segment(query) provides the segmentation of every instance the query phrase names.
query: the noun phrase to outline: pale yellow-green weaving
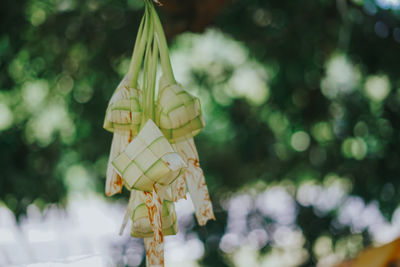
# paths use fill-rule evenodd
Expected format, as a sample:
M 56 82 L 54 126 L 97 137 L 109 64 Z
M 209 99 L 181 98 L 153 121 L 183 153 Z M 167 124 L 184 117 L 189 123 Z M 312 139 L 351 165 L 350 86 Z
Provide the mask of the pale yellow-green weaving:
M 144 202 L 143 192 L 137 192 L 135 200 L 135 207 L 132 216 L 131 236 L 140 238 L 151 237 L 153 236 L 153 229 L 150 223 L 148 212 L 148 210 Z M 174 204 L 173 202 L 164 199 L 162 207 L 162 231 L 163 235 L 174 235 L 178 232 L 177 223 L 177 217 Z
M 135 89 L 130 87 L 123 82 L 117 89 L 111 99 L 107 109 L 104 123 L 103 128 L 111 132 L 118 131 L 130 131 L 131 129 L 133 135 L 137 135 L 138 133 L 142 117 L 142 113 L 140 101 L 140 90 Z
M 200 102 L 198 98 L 193 96 L 187 92 L 178 84 L 173 84 L 162 87 L 162 82 L 160 81 L 160 88 L 157 101 L 157 106 L 156 121 L 165 137 L 172 143 L 178 142 L 180 140 L 192 137 L 196 135 L 204 128 L 205 124 L 201 112 Z
M 152 192 L 154 183 L 165 185 L 170 184 L 180 175 L 185 171 L 186 165 L 179 155 L 174 151 L 171 145 L 158 128 L 153 121 L 149 119 L 139 133 L 121 154 L 116 157 L 112 162 L 112 164 L 119 174 L 124 179 L 126 186 L 130 189 L 135 189 L 148 192 Z

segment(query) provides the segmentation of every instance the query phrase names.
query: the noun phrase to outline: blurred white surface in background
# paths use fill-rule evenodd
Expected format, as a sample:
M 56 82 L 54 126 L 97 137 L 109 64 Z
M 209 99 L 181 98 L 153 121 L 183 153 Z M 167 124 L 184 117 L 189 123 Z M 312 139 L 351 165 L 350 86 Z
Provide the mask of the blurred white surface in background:
M 27 266 L 31 267 L 84 266 L 138 266 L 142 261 L 144 250 L 141 239 L 129 238 L 129 226 L 122 237 L 118 234 L 121 222 L 125 212 L 126 203 L 108 202 L 103 198 L 92 195 L 84 197 L 71 197 L 65 210 L 55 206 L 51 205 L 42 212 L 34 205 L 29 206 L 26 216 L 21 217 L 19 225 L 10 210 L 0 205 L 0 266 Z M 204 250 L 203 243 L 193 234 L 185 236 L 184 227 L 193 224 L 193 207 L 190 200 L 184 200 L 177 203 L 176 207 L 179 217 L 180 231 L 178 235 L 166 238 L 166 266 L 197 266 L 196 261 L 203 256 Z
M 245 191 L 231 196 L 220 203 L 227 213 L 227 227 L 219 242 L 220 253 L 223 253 L 230 265 L 240 267 L 262 267 L 269 266 L 292 267 L 301 265 L 310 256 L 305 247 L 306 239 L 296 221 L 298 214 L 298 205 L 310 207 L 317 216 L 322 217 L 334 210 L 338 215 L 332 227 L 338 230 L 348 226 L 353 235 L 339 239 L 335 245 L 329 235 L 319 236 L 313 248 L 313 253 L 318 261 L 317 267 L 327 267 L 344 259 L 362 249 L 362 232 L 366 230 L 375 244 L 390 242 L 400 235 L 400 206 L 393 214 L 391 222 L 384 218 L 376 201 L 365 202 L 360 197 L 349 195 L 350 188 L 344 178 L 331 175 L 322 183 L 315 181 L 306 181 L 297 188 L 290 184 L 273 185 L 257 193 Z M 118 233 L 127 202 L 109 201 L 102 197 L 90 193 L 83 195 L 70 196 L 66 210 L 50 204 L 42 213 L 34 204 L 29 206 L 26 216 L 22 216 L 18 224 L 10 210 L 0 204 L 0 266 L 56 267 L 61 266 L 75 267 L 80 266 L 139 266 L 142 262 L 144 253 L 143 240 L 129 237 L 129 224 L 122 237 Z M 192 202 L 188 196 L 188 200 L 181 200 L 176 203 L 179 231 L 176 236 L 165 237 L 165 267 L 199 267 L 198 261 L 204 256 L 204 244 L 191 229 L 196 224 Z M 268 245 L 272 249 L 264 254 L 259 250 Z M 215 234 L 210 233 L 209 239 L 215 238 Z

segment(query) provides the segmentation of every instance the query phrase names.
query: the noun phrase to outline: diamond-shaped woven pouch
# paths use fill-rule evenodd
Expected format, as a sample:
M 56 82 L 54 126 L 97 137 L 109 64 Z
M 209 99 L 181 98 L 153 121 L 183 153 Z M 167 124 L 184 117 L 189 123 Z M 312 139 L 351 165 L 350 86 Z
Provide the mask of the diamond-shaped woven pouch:
M 120 131 L 128 131 L 132 130 L 132 133 L 135 137 L 138 133 L 142 117 L 142 113 L 140 101 L 140 90 L 129 87 L 126 83 L 121 83 L 113 95 L 110 101 L 107 109 L 105 118 L 103 128 L 111 132 Z
M 130 189 L 134 189 L 149 192 L 151 192 L 155 183 L 163 185 L 169 185 L 186 170 L 186 164 L 179 155 L 173 149 L 171 145 L 158 128 L 153 121 L 149 119 L 139 133 L 126 148 L 125 150 L 112 161 L 112 165 L 124 180 L 126 186 Z
M 139 96 L 140 91 L 129 87 L 130 75 L 126 75 L 119 84 L 114 92 L 110 101 L 109 102 L 104 121 L 103 127 L 107 130 L 113 133 L 113 137 L 110 152 L 109 160 L 107 165 L 106 182 L 106 186 L 105 190 L 107 197 L 122 191 L 123 182 L 121 178 L 115 170 L 111 163 L 113 159 L 119 155 L 126 147 L 129 143 L 132 137 L 137 134 L 141 120 L 140 103 L 141 98 Z
M 182 139 L 192 137 L 196 135 L 204 128 L 205 124 L 201 112 L 200 102 L 198 98 L 193 96 L 187 92 L 178 84 L 172 84 L 161 87 L 158 95 L 157 104 L 156 121 L 165 137 L 172 143 L 174 143 Z
M 153 229 L 150 223 L 148 211 L 144 202 L 144 196 L 143 192 L 137 192 L 134 206 L 135 206 L 134 210 L 132 214 L 132 219 L 131 236 L 140 238 L 149 237 L 153 237 Z M 163 235 L 174 235 L 178 232 L 177 223 L 177 217 L 174 204 L 173 202 L 167 200 L 163 200 L 162 211 L 162 231 Z

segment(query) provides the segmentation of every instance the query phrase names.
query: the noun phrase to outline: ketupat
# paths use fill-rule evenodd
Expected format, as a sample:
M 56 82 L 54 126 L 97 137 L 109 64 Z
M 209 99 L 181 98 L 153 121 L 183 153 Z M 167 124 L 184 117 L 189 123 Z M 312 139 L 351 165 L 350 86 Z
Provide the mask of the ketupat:
M 163 266 L 163 236 L 177 234 L 177 219 L 174 202 L 185 197 L 188 190 L 194 204 L 196 217 L 200 225 L 205 225 L 208 220 L 215 219 L 204 176 L 199 164 L 199 160 L 193 137 L 199 133 L 204 126 L 199 99 L 189 94 L 175 80 L 169 57 L 168 48 L 163 30 L 154 6 L 150 0 L 145 0 L 145 13 L 140 25 L 128 73 L 118 86 L 109 103 L 103 127 L 114 134 L 107 171 L 106 194 L 110 196 L 121 191 L 123 186 L 132 191 L 121 229 L 122 233 L 129 219 L 132 219 L 131 236 L 144 238 L 148 266 Z M 155 101 L 155 84 L 159 57 L 162 71 L 157 97 Z M 142 90 L 139 89 L 138 79 L 141 68 L 143 71 Z
M 131 236 L 143 238 L 148 237 L 152 237 L 153 231 L 151 227 L 147 208 L 144 202 L 146 197 L 144 193 L 142 194 L 138 192 L 136 195 L 134 212 L 132 214 L 132 220 L 133 222 L 131 232 Z M 175 211 L 175 207 L 173 202 L 166 200 L 162 200 L 162 227 L 163 235 L 173 235 L 177 233 L 177 216 Z
M 168 185 L 181 175 L 186 168 L 186 164 L 179 155 L 173 149 L 171 145 L 151 119 L 149 119 L 139 133 L 126 148 L 126 149 L 115 158 L 112 163 L 119 175 L 123 178 L 128 189 L 134 189 L 142 191 L 151 192 L 155 183 L 162 185 Z
M 198 134 L 203 129 L 205 124 L 202 117 L 201 112 L 200 102 L 198 98 L 194 97 L 188 93 L 178 84 L 167 84 L 161 79 L 157 103 L 157 113 L 156 121 L 164 135 L 171 143 L 175 143 L 186 138 L 190 138 Z
M 115 91 L 110 101 L 107 109 L 103 127 L 107 130 L 113 133 L 113 137 L 108 164 L 106 178 L 106 186 L 105 191 L 107 196 L 111 196 L 122 191 L 123 182 L 121 178 L 112 166 L 112 160 L 123 151 L 132 139 L 132 136 L 137 132 L 140 125 L 141 117 L 141 112 L 136 112 L 136 109 L 131 104 L 130 111 L 118 111 L 114 109 L 120 107 L 132 98 L 136 97 L 140 107 L 141 98 L 139 96 L 139 90 L 134 90 L 129 88 L 129 84 L 130 76 L 126 75 Z M 134 94 L 136 91 L 137 95 Z

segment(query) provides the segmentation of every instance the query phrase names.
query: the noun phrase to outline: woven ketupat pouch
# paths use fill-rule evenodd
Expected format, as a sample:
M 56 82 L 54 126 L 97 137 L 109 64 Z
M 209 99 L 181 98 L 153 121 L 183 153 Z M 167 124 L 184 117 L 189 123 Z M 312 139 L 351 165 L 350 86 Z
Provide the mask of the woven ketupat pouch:
M 140 238 L 151 237 L 153 236 L 153 229 L 151 224 L 149 218 L 148 210 L 144 201 L 144 192 L 137 191 L 136 194 L 134 206 L 135 207 L 131 217 L 132 219 L 131 236 Z M 162 203 L 162 231 L 163 235 L 174 235 L 178 232 L 177 223 L 177 217 L 173 201 L 163 200 Z
M 140 90 L 132 88 L 125 84 L 121 84 L 117 89 L 111 99 L 107 108 L 106 114 L 103 126 L 103 128 L 110 132 L 121 131 L 132 131 L 132 135 L 136 136 L 138 133 L 142 117 L 142 113 L 140 101 Z
M 130 189 L 134 189 L 142 191 L 151 192 L 154 184 L 169 185 L 186 170 L 186 164 L 181 158 L 178 153 L 175 152 L 170 144 L 150 118 L 139 133 L 121 154 L 116 157 L 112 162 L 112 164 L 118 173 L 124 180 L 126 186 Z
M 189 138 L 195 136 L 204 128 L 205 124 L 201 112 L 200 102 L 198 98 L 193 96 L 187 92 L 178 84 L 163 86 L 159 92 L 157 103 L 156 121 L 165 137 L 172 143 L 174 143 L 185 138 Z
M 122 189 L 123 183 L 122 179 L 115 170 L 112 165 L 112 161 L 124 150 L 129 143 L 132 137 L 137 135 L 139 129 L 142 116 L 141 109 L 141 103 L 140 90 L 129 87 L 130 76 L 126 75 L 117 87 L 109 102 L 104 121 L 103 127 L 108 131 L 113 132 L 113 138 L 111 146 L 109 160 L 107 165 L 106 182 L 106 186 L 105 190 L 107 197 L 117 193 L 120 193 Z

